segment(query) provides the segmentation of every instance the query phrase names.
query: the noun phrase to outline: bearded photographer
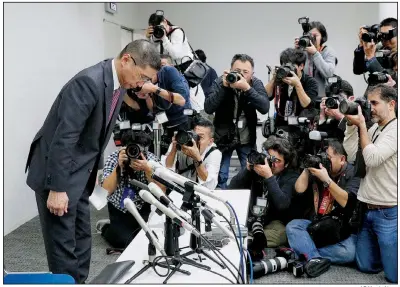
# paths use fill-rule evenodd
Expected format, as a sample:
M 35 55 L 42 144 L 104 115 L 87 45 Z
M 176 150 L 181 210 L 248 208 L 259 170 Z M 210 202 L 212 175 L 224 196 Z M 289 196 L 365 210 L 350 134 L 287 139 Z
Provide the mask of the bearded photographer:
M 195 138 L 189 138 L 187 144 L 180 144 L 177 140 L 177 134 L 172 138 L 172 142 L 166 155 L 165 164 L 166 167 L 212 190 L 216 188 L 218 181 L 218 173 L 220 169 L 222 154 L 217 148 L 214 142 L 214 127 L 211 122 L 206 119 L 199 119 L 196 123 L 194 129 Z
M 348 123 L 345 133 L 344 146 L 349 156 L 357 157 L 358 165 L 362 177 L 357 199 L 361 202 L 360 217 L 363 224 L 358 236 L 356 251 L 356 260 L 358 267 L 362 272 L 371 273 L 377 273 L 383 270 L 387 280 L 393 283 L 397 283 L 398 269 L 398 235 L 397 217 L 398 211 L 397 206 L 398 202 L 397 193 L 397 158 L 398 124 L 396 116 L 397 102 L 397 90 L 384 84 L 380 84 L 367 89 L 368 99 L 371 105 L 371 111 L 372 121 L 376 123 L 367 130 L 365 119 L 359 106 L 357 115 L 346 115 Z
M 354 168 L 346 159 L 347 155 L 341 143 L 336 140 L 330 140 L 326 151 L 327 161 L 323 164 L 319 163 L 318 169 L 314 161 L 311 168 L 308 163 L 296 182 L 295 189 L 297 193 L 303 193 L 307 197 L 310 204 L 310 211 L 306 219 L 295 219 L 288 223 L 286 227 L 286 231 L 290 247 L 298 254 L 296 255 L 305 254 L 308 260 L 307 264 L 309 268 L 316 269 L 320 268 L 327 271 L 331 263 L 336 264 L 346 264 L 354 261 L 355 255 L 356 242 L 357 238 L 350 227 L 349 222 L 355 208 L 357 200 L 356 196 L 360 183 L 360 178 L 354 176 Z
M 376 43 L 378 34 L 379 33 L 381 34 L 380 38 L 381 38 L 382 47 L 379 47 L 383 50 L 390 50 L 392 51 L 397 50 L 397 19 L 393 18 L 385 18 L 379 25 L 379 32 L 378 27 L 368 27 L 364 26 L 360 27 L 359 34 L 358 34 L 360 43 L 354 52 L 353 69 L 353 74 L 360 75 L 368 71 L 368 72 L 372 73 L 377 72 L 382 72 L 389 67 L 384 68 L 378 60 L 376 56 L 377 46 L 378 43 Z M 367 37 L 362 35 L 369 33 L 369 32 L 373 33 L 375 39 L 371 39 L 371 37 Z M 363 38 L 366 40 L 369 42 L 364 41 Z
M 355 97 L 353 91 L 353 89 L 349 82 L 340 79 L 340 87 L 338 93 L 338 95 L 334 95 L 335 98 L 329 97 L 323 97 L 320 106 L 320 114 L 318 120 L 317 130 L 327 133 L 329 138 L 337 138 L 341 142 L 343 142 L 344 136 L 344 132 L 346 129 L 346 124 L 347 122 L 345 116 L 340 112 L 339 107 L 339 102 L 343 100 L 354 101 Z M 331 107 L 332 102 L 336 104 L 335 108 Z M 328 108 L 326 102 L 328 101 Z
M 246 164 L 246 168 L 242 169 L 230 182 L 229 189 L 251 189 L 251 208 L 256 205 L 256 199 L 260 197 L 266 199 L 267 204 L 262 220 L 264 224 L 264 232 L 267 239 L 267 243 L 268 247 L 278 247 L 286 244 L 287 242 L 285 231 L 285 225 L 287 221 L 290 206 L 295 183 L 299 175 L 298 173 L 294 171 L 296 164 L 296 152 L 287 140 L 275 137 L 271 135 L 263 144 L 263 153 L 268 154 L 263 163 L 259 164 L 253 164 L 250 157 Z M 254 217 L 252 209 L 249 213 L 249 217 Z M 258 188 L 260 183 L 262 186 L 261 190 Z
M 311 34 L 312 40 L 308 46 L 303 48 L 307 53 L 307 59 L 304 65 L 304 72 L 310 76 L 315 78 L 317 82 L 318 86 L 318 95 L 320 98 L 325 96 L 325 88 L 327 85 L 327 79 L 333 76 L 337 62 L 337 58 L 335 53 L 331 47 L 325 44 L 328 39 L 328 35 L 325 26 L 321 22 L 317 21 L 309 22 L 309 34 Z M 295 38 L 295 48 L 299 48 L 299 38 Z
M 242 168 L 245 168 L 247 156 L 256 143 L 257 110 L 262 114 L 266 114 L 269 110 L 269 101 L 263 85 L 262 81 L 253 76 L 254 72 L 254 60 L 249 56 L 245 54 L 236 54 L 231 61 L 231 69 L 224 71 L 223 75 L 214 81 L 210 92 L 205 102 L 205 113 L 210 114 L 215 113 L 214 122 L 216 143 L 222 154 L 221 168 L 219 174 L 218 188 L 226 189 L 229 172 L 230 161 L 232 156 L 233 150 L 236 150 Z
M 142 200 L 139 196 L 139 189 L 130 183 L 132 178 L 145 184 L 152 182 L 152 169 L 148 164 L 148 160 L 158 161 L 157 157 L 146 149 L 151 143 L 151 137 L 144 132 L 134 132 L 130 129 L 122 135 L 121 141 L 124 147 L 114 152 L 107 159 L 103 171 L 103 177 L 101 181 L 101 186 L 109 192 L 107 198 L 108 202 L 109 220 L 101 220 L 97 222 L 96 229 L 101 233 L 104 238 L 112 247 L 124 249 L 135 237 L 140 230 L 140 226 L 132 214 L 128 212 L 124 206 L 124 198 L 130 198 L 133 202 L 143 218 L 146 222 L 151 211 L 150 205 Z M 139 156 L 130 157 L 131 144 L 139 145 L 141 151 Z M 161 184 L 160 188 L 165 188 Z

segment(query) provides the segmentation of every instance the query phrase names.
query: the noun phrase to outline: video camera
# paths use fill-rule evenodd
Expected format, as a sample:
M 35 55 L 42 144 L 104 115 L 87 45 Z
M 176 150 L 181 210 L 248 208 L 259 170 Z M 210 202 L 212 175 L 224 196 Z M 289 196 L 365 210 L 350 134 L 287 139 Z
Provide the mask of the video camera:
M 180 130 L 176 133 L 175 137 L 177 144 L 176 146 L 177 150 L 181 150 L 182 145 L 191 146 L 189 147 L 193 146 L 193 140 L 198 143 L 199 137 L 194 131 L 188 131 Z
M 309 23 L 309 18 L 307 17 L 302 17 L 298 19 L 298 23 L 302 25 L 303 30 L 303 34 L 300 38 L 299 36 L 299 40 L 298 44 L 300 48 L 304 49 L 312 45 L 310 44 L 312 43 L 315 45 L 316 38 L 310 33 L 311 27 Z
M 365 25 L 361 27 L 366 30 L 368 31 L 364 33 L 361 36 L 362 41 L 367 42 L 371 42 L 378 43 L 381 39 L 381 35 L 379 31 L 379 24 L 375 24 L 371 26 Z
M 283 79 L 287 77 L 291 77 L 293 76 L 291 72 L 295 72 L 293 73 L 297 74 L 297 69 L 295 65 L 291 63 L 287 63 L 279 67 L 280 66 L 276 66 L 275 69 L 275 82 L 278 86 L 279 85 L 283 83 Z
M 237 71 L 233 71 L 229 73 L 226 76 L 226 80 L 229 84 L 233 84 L 241 79 L 241 75 L 243 78 L 243 75 L 239 72 Z
M 325 106 L 330 109 L 338 109 L 340 103 L 341 97 L 339 97 L 340 92 L 342 92 L 342 81 L 341 77 L 334 75 L 336 76 L 330 77 L 328 79 L 328 85 L 325 90 L 327 98 L 325 101 Z
M 389 81 L 389 77 L 387 73 L 385 72 L 375 72 L 371 74 L 370 74 L 368 78 L 368 82 L 369 86 L 374 86 L 382 83 L 386 83 Z

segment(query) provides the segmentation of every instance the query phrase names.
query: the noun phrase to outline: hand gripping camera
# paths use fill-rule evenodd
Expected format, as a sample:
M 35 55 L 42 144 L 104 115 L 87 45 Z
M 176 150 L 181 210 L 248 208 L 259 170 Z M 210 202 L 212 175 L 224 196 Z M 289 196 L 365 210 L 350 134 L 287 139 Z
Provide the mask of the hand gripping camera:
M 352 102 L 347 100 L 342 100 L 344 101 L 340 102 L 339 109 L 342 114 L 347 115 L 357 115 L 358 113 L 358 106 L 360 106 L 362 111 L 362 113 L 367 123 L 368 122 L 369 122 L 371 118 L 371 106 L 367 99 L 366 100 L 363 96 L 362 98 L 359 98 Z
M 323 132 L 315 131 L 316 130 L 309 132 L 309 136 L 310 140 L 319 141 L 323 142 L 322 143 L 322 148 L 315 155 L 307 154 L 305 156 L 302 164 L 304 169 L 305 168 L 313 168 L 320 169 L 320 164 L 327 169 L 327 172 L 330 173 L 331 169 L 331 161 L 330 161 L 326 152 L 326 148 L 324 146 L 324 140 L 327 136 L 327 132 Z
M 177 150 L 181 150 L 182 145 L 191 146 L 189 147 L 193 146 L 193 140 L 192 142 L 193 138 L 195 142 L 198 142 L 199 138 L 199 136 L 193 131 L 186 131 L 180 130 L 176 133 L 175 138 L 177 142 L 176 148 L 177 146 Z
M 237 71 L 233 71 L 229 73 L 226 76 L 226 80 L 229 84 L 233 84 L 241 79 L 241 75 L 243 78 L 243 75 L 239 72 Z
M 287 63 L 279 67 L 275 67 L 275 82 L 278 86 L 279 85 L 283 83 L 283 79 L 287 77 L 291 77 L 293 76 L 291 72 L 293 72 L 296 74 L 297 74 L 297 70 L 295 65 L 291 63 Z
M 254 167 L 254 165 L 265 165 L 265 159 L 267 159 L 271 166 L 274 162 L 278 161 L 277 160 L 275 156 L 271 156 L 268 152 L 263 149 L 263 151 L 262 153 L 255 151 L 257 150 L 253 150 L 248 154 L 247 159 L 251 169 L 255 168 Z
M 362 41 L 367 42 L 371 42 L 373 41 L 375 43 L 379 42 L 381 37 L 379 31 L 379 24 L 375 24 L 371 26 L 365 25 L 362 28 L 368 31 L 364 33 L 361 36 Z

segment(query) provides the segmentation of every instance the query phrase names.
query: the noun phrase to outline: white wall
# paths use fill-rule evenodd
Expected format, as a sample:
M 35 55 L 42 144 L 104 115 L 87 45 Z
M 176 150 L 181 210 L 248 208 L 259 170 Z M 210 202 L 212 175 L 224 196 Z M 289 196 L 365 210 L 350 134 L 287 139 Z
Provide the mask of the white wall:
M 25 166 L 30 144 L 34 136 L 41 126 L 53 102 L 63 85 L 73 76 L 82 69 L 97 63 L 105 58 L 114 56 L 120 49 L 120 38 L 118 38 L 118 49 L 112 50 L 109 45 L 110 31 L 104 28 L 103 17 L 129 27 L 133 26 L 137 11 L 134 3 L 118 3 L 119 13 L 116 15 L 106 14 L 103 3 L 4 3 L 4 151 L 4 232 L 7 234 L 36 215 L 37 211 L 34 193 L 26 184 Z
M 386 18 L 392 17 L 397 19 L 398 5 L 398 3 L 379 3 L 379 22 Z

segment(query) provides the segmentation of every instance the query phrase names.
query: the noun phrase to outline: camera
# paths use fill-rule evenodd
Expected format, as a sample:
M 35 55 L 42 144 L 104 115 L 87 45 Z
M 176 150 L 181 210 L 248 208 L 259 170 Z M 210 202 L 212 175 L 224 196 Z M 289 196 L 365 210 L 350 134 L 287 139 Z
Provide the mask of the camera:
M 325 106 L 330 109 L 338 109 L 340 101 L 339 95 L 342 90 L 341 83 L 342 85 L 342 79 L 338 76 L 334 75 L 336 76 L 330 77 L 328 79 L 328 85 L 325 90 L 326 92 L 326 96 L 328 97 L 325 101 Z
M 362 113 L 367 123 L 368 122 L 369 122 L 371 115 L 371 108 L 370 104 L 367 99 L 363 97 L 364 98 L 359 98 L 352 102 L 345 100 L 344 100 L 340 103 L 339 108 L 340 112 L 345 115 L 357 115 L 358 113 L 358 106 L 360 106 L 362 111 Z
M 367 32 L 362 34 L 361 37 L 362 41 L 366 42 L 370 42 L 374 41 L 374 43 L 376 43 L 380 41 L 379 24 L 375 24 L 371 26 L 368 26 L 366 25 L 362 27 L 363 29 L 367 30 Z
M 192 131 L 188 131 L 180 130 L 176 133 L 175 137 L 177 144 L 176 146 L 178 150 L 181 150 L 181 147 L 182 145 L 191 146 L 189 147 L 193 146 L 193 139 L 194 139 L 196 143 L 199 139 L 198 135 L 194 132 Z
M 311 33 L 307 33 L 299 38 L 298 44 L 300 48 L 304 49 L 312 45 L 311 44 L 311 43 L 315 44 L 316 38 Z
M 380 36 L 381 40 L 388 41 L 397 36 L 397 27 L 393 27 L 395 28 L 391 29 L 386 33 L 380 33 Z
M 370 86 L 374 86 L 378 84 L 385 83 L 387 83 L 389 80 L 389 76 L 385 73 L 379 72 L 375 72 L 371 74 L 370 74 L 368 79 L 368 83 Z
M 233 84 L 238 81 L 239 81 L 242 75 L 243 78 L 243 76 L 240 72 L 236 71 L 233 71 L 229 73 L 226 76 L 226 80 L 229 84 Z
M 281 84 L 283 79 L 286 77 L 290 77 L 294 76 L 290 73 L 293 72 L 296 74 L 297 74 L 297 70 L 294 64 L 290 63 L 287 63 L 279 67 L 275 67 L 275 80 L 277 84 Z
M 250 225 L 251 229 L 251 236 L 249 236 L 248 243 L 248 249 L 252 259 L 255 260 L 259 260 L 263 258 L 264 256 L 264 249 L 267 248 L 267 239 L 264 233 L 263 223 L 259 221 L 255 221 Z
M 302 253 L 297 260 L 294 250 L 290 248 L 277 248 L 276 250 L 275 248 L 276 255 L 277 257 L 281 257 L 286 259 L 287 263 L 287 268 L 288 272 L 292 273 L 296 277 L 300 277 L 304 274 L 305 270 L 305 266 L 307 259 Z
M 155 27 L 154 25 L 153 31 L 153 35 L 156 39 L 160 39 L 164 37 L 165 31 L 164 26 L 162 25 L 156 25 Z
M 314 168 L 319 169 L 320 167 L 318 166 L 322 163 L 323 166 L 327 169 L 329 168 L 330 164 L 330 162 L 326 154 L 327 153 L 319 153 L 316 155 L 306 154 L 303 163 L 303 167 L 306 168 Z
M 377 60 L 381 65 L 383 68 L 388 69 L 392 69 L 394 65 L 394 63 L 392 63 L 392 60 L 390 56 L 391 52 L 391 50 L 387 50 L 383 49 L 384 50 L 379 50 L 375 52 L 375 56 Z
M 265 159 L 267 159 L 270 164 L 272 164 L 277 161 L 277 158 L 274 156 L 272 156 L 266 151 L 264 149 L 262 153 L 255 151 L 257 150 L 253 150 L 248 154 L 247 159 L 247 160 L 251 168 L 253 168 L 254 165 L 265 165 Z

